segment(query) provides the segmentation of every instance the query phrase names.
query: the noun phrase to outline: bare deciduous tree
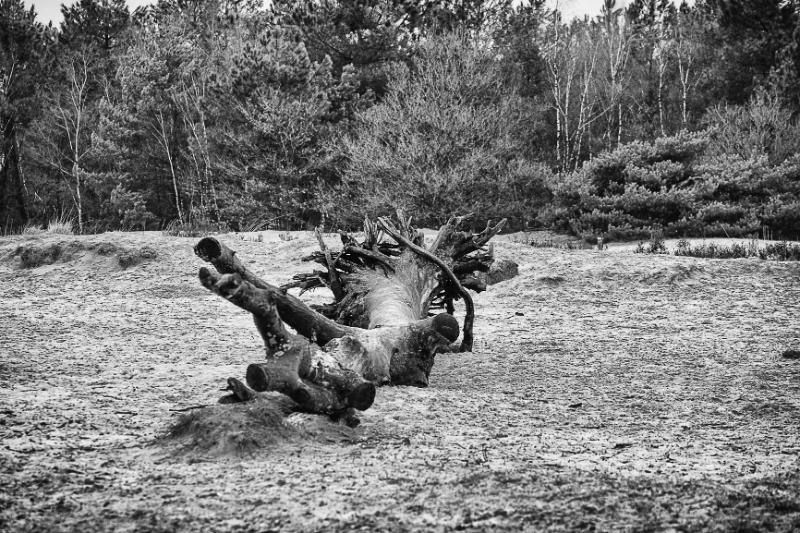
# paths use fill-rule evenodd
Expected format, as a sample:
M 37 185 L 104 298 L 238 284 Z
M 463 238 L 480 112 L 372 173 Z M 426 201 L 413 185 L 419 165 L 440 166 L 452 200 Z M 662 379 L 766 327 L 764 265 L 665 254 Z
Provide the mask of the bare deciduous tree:
M 89 85 L 91 66 L 91 51 L 82 49 L 65 59 L 62 67 L 64 86 L 51 89 L 47 97 L 48 111 L 52 117 L 51 125 L 57 130 L 57 135 L 45 130 L 36 132 L 36 145 L 34 149 L 42 163 L 55 170 L 66 180 L 77 215 L 79 231 L 84 232 L 84 210 L 83 195 L 87 173 L 84 164 L 94 147 L 92 138 L 96 124 L 92 122 L 89 94 Z

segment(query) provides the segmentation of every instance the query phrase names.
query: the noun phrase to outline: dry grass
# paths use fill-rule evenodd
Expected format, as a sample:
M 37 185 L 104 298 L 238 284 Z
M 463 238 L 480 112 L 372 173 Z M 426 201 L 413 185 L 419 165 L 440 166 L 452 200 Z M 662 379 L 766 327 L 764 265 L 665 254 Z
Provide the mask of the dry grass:
M 19 234 L 26 236 L 49 235 L 74 235 L 74 222 L 70 219 L 63 215 L 62 216 L 51 219 L 48 223 L 45 228 L 38 225 L 30 224 L 26 225 Z
M 754 239 L 744 242 L 705 242 L 693 243 L 686 239 L 679 239 L 673 250 L 674 255 L 679 256 L 712 259 L 732 259 L 755 258 L 764 260 L 785 261 L 800 261 L 800 243 L 784 241 L 771 242 Z M 644 254 L 666 254 L 670 253 L 665 239 L 660 235 L 655 235 L 647 242 L 639 242 L 634 252 Z
M 70 235 L 74 234 L 74 222 L 63 216 L 62 217 L 56 218 L 50 220 L 45 231 L 47 234 L 60 235 Z
M 21 234 L 27 236 L 32 236 L 41 235 L 47 232 L 41 226 L 35 225 L 27 225 L 22 230 Z

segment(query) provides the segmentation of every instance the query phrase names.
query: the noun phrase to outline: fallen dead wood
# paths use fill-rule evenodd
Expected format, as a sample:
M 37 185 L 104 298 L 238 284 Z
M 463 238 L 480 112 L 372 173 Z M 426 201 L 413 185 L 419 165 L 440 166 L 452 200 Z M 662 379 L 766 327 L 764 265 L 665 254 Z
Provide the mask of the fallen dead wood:
M 385 384 L 427 386 L 435 355 L 447 351 L 471 351 L 473 340 L 474 305 L 467 289 L 484 290 L 486 285 L 476 276 L 489 271 L 494 259 L 493 250 L 485 245 L 504 227 L 504 220 L 477 233 L 469 231 L 471 217 L 454 217 L 443 225 L 431 247 L 425 248 L 422 234 L 412 227 L 410 219 L 399 213 L 396 223 L 380 217 L 377 222 L 364 220 L 364 240 L 359 243 L 352 235 L 341 234 L 343 249 L 336 251 L 327 248 L 319 231 L 315 232 L 321 249 L 305 259 L 319 264 L 325 269 L 294 276 L 293 281 L 281 287 L 271 286 L 246 267 L 233 251 L 213 236 L 198 241 L 194 253 L 217 269 L 200 268 L 200 281 L 206 288 L 251 313 L 264 342 L 266 359 L 248 365 L 245 384 L 234 378 L 229 379 L 224 403 L 252 402 L 261 392 L 278 391 L 293 400 L 295 410 L 328 415 L 352 425 L 359 423 L 354 411 L 368 409 L 375 400 L 376 386 Z M 335 301 L 312 309 L 288 291 L 299 287 L 302 292 L 321 287 L 330 288 Z M 462 300 L 466 308 L 463 331 L 453 314 L 455 301 Z M 455 344 L 460 334 L 462 343 Z

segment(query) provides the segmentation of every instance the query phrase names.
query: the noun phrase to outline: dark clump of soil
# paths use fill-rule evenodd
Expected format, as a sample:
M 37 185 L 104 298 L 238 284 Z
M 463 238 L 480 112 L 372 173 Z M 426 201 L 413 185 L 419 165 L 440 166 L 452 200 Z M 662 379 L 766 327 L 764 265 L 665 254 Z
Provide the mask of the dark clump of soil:
M 156 250 L 148 246 L 144 246 L 137 249 L 125 249 L 121 250 L 117 253 L 119 265 L 124 269 L 126 269 L 139 264 L 156 259 L 158 255 Z
M 36 268 L 43 265 L 53 264 L 64 256 L 68 246 L 66 243 L 54 243 L 46 245 L 37 245 L 21 246 L 17 248 L 13 255 L 20 258 L 22 268 Z M 68 247 L 74 248 L 74 243 Z M 69 260 L 70 253 L 67 260 Z

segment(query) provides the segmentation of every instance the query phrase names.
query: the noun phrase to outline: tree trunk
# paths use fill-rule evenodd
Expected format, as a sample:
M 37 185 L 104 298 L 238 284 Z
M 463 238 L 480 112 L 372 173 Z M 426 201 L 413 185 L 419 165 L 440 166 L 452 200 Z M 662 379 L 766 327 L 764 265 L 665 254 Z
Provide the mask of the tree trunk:
M 357 424 L 353 410 L 365 410 L 374 402 L 376 385 L 386 384 L 426 386 L 436 353 L 472 349 L 473 304 L 464 286 L 480 291 L 486 288 L 475 274 L 488 271 L 493 261 L 493 250 L 485 244 L 505 226 L 505 220 L 477 234 L 467 230 L 471 217 L 455 217 L 446 222 L 431 246 L 425 249 L 422 236 L 400 212 L 398 226 L 384 219 L 365 221 L 364 241 L 359 243 L 350 235 L 341 234 L 343 248 L 335 252 L 327 248 L 318 232 L 321 250 L 304 259 L 322 264 L 325 269 L 294 276 L 293 281 L 281 287 L 270 285 L 251 272 L 230 249 L 213 237 L 203 238 L 195 247 L 195 253 L 216 268 L 218 274 L 202 267 L 199 278 L 205 287 L 251 313 L 266 347 L 266 360 L 249 365 L 246 374 L 247 384 L 255 391 L 278 391 L 290 397 L 302 411 L 325 414 Z M 298 287 L 302 292 L 320 287 L 330 288 L 335 298 L 332 303 L 312 308 L 287 291 Z M 454 345 L 460 334 L 458 321 L 453 317 L 454 300 L 464 299 L 466 310 L 461 344 Z M 228 383 L 239 383 L 233 395 L 227 396 L 225 402 L 250 400 L 256 395 L 234 379 Z M 286 330 L 284 323 L 297 333 Z M 449 311 L 434 314 L 436 309 Z
M 83 234 L 83 206 L 81 188 L 82 190 L 81 169 L 77 161 L 77 155 L 72 167 L 72 175 L 74 180 L 75 192 L 75 202 L 77 211 L 79 234 Z
M 2 152 L 0 156 L 0 227 L 7 229 L 24 226 L 28 220 L 25 195 L 20 164 L 19 144 L 17 140 L 16 124 L 13 117 L 0 117 L 2 130 L 0 141 L 2 145 Z

